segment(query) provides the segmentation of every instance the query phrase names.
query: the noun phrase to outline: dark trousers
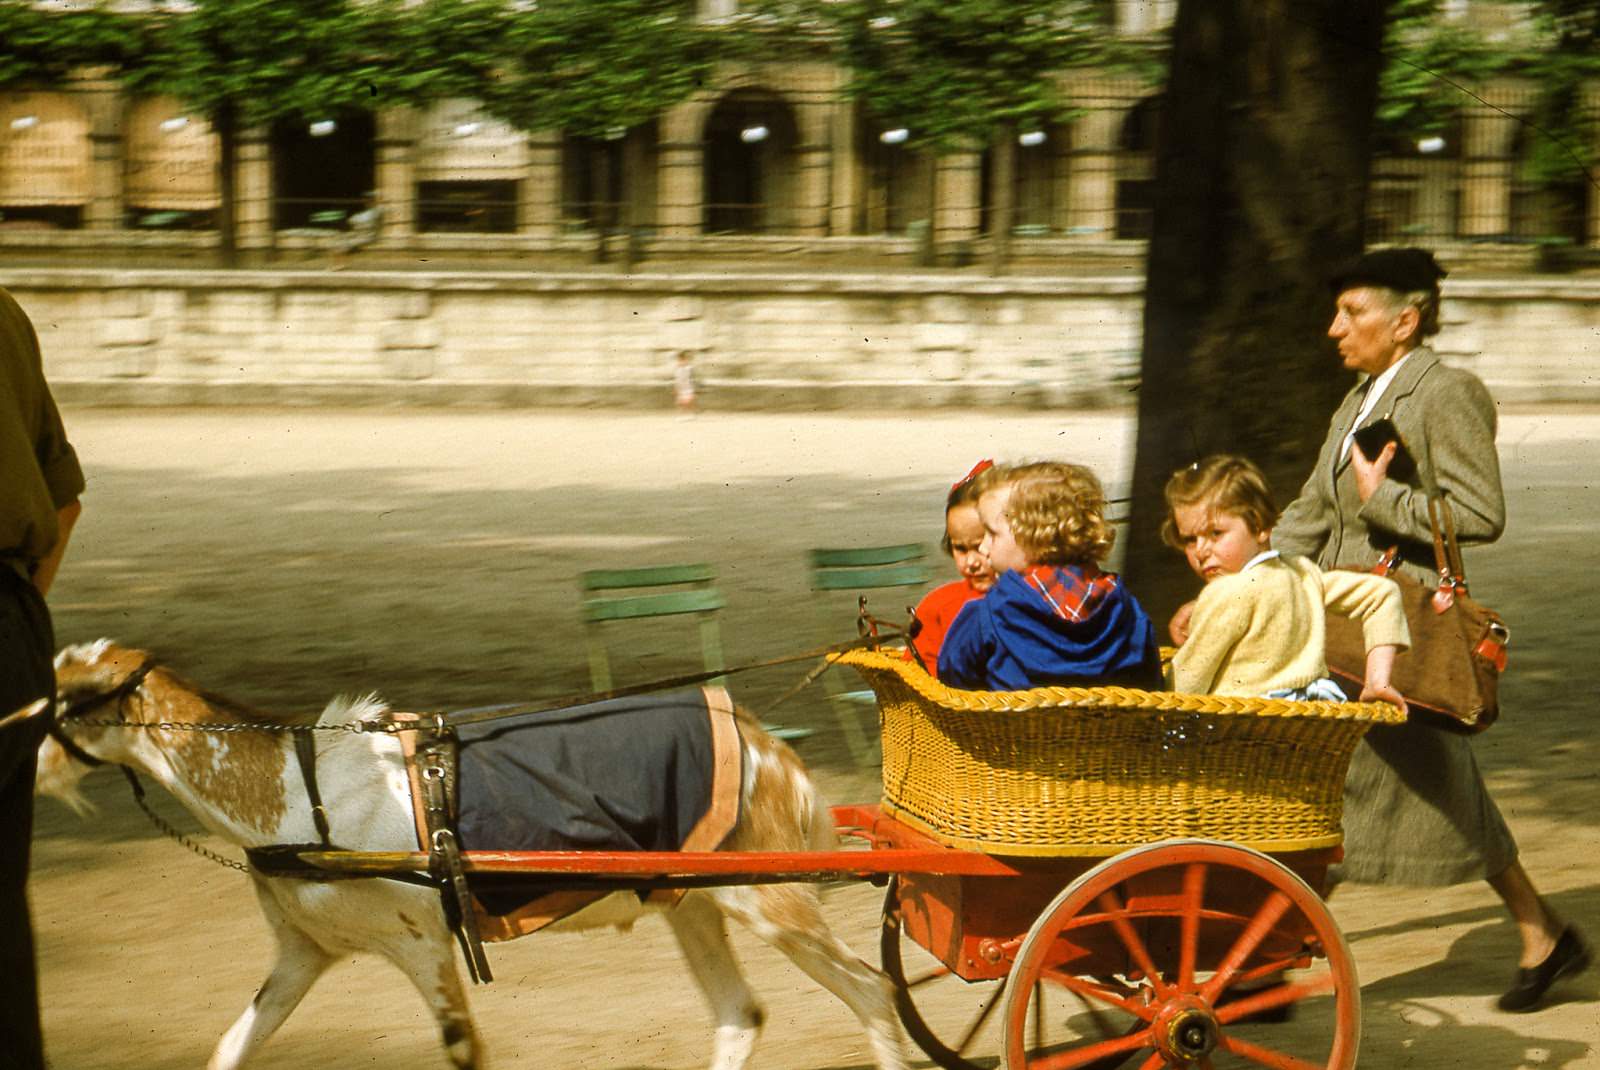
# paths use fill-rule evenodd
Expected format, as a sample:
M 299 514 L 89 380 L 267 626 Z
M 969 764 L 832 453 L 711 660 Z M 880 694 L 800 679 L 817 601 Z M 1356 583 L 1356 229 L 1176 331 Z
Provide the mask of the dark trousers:
M 32 833 L 34 779 L 38 746 L 44 734 L 46 719 L 38 717 L 0 729 L 0 977 L 6 994 L 0 1000 L 0 1067 L 4 1070 L 40 1070 L 44 1067 L 33 935 L 26 893 Z M 0 561 L 0 718 L 55 691 L 52 658 L 54 642 L 50 619 L 44 602 L 35 589 L 4 561 Z

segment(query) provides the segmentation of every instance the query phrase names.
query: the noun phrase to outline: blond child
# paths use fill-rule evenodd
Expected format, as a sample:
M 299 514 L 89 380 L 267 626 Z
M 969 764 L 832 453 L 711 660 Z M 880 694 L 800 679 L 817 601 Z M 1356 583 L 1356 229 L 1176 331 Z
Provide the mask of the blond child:
M 1377 575 L 1340 570 L 1325 572 L 1305 558 L 1282 555 L 1269 548 L 1272 526 L 1278 517 L 1264 476 L 1252 462 L 1238 456 L 1214 455 L 1173 474 L 1164 490 L 1169 513 L 1162 530 L 1164 540 L 1184 553 L 1192 569 L 1207 582 L 1188 619 L 1188 637 L 1172 660 L 1170 672 L 1173 690 L 1192 693 L 1342 701 L 1345 695 L 1327 675 L 1325 656 L 1325 611 L 1361 620 L 1368 653 L 1361 699 L 1405 704 L 1390 680 L 1395 655 L 1410 646 L 1398 585 Z
M 939 652 L 951 623 L 966 603 L 984 595 L 993 585 L 995 574 L 981 548 L 984 529 L 978 510 L 979 475 L 993 467 L 993 461 L 983 460 L 951 487 L 946 500 L 944 532 L 939 545 L 951 558 L 961 578 L 942 585 L 927 594 L 915 608 L 912 647 L 919 662 L 931 672 L 936 667 Z
M 1160 685 L 1159 657 L 1150 620 L 1118 576 L 1098 567 L 1112 548 L 1114 533 L 1104 517 L 1105 497 L 1100 482 L 1087 468 L 1072 464 L 1047 462 L 987 470 L 978 479 L 978 511 L 985 529 L 980 548 L 997 576 L 988 594 L 963 606 L 951 626 L 937 661 L 939 679 L 952 687 L 987 690 L 1018 690 L 1037 686 L 1114 684 L 1151 689 Z

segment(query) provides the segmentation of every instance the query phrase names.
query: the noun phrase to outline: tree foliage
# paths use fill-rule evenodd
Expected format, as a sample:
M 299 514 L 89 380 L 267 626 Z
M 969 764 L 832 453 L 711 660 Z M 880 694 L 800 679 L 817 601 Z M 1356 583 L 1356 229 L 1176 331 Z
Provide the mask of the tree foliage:
M 408 57 L 401 92 L 426 97 L 460 96 L 480 99 L 490 112 L 522 129 L 560 129 L 579 136 L 599 136 L 636 127 L 684 100 L 709 82 L 718 51 L 719 35 L 695 19 L 692 6 L 677 0 L 540 0 L 538 4 L 508 0 L 425 0 L 396 19 L 398 52 Z
M 1396 0 L 1386 31 L 1377 121 L 1379 136 L 1392 145 L 1410 143 L 1426 137 L 1454 135 L 1461 110 L 1474 104 L 1484 86 L 1497 76 L 1514 75 L 1530 84 L 1531 106 L 1516 113 L 1527 133 L 1523 165 L 1526 179 L 1541 184 L 1594 180 L 1596 118 L 1581 107 L 1584 84 L 1600 78 L 1600 0 L 1539 0 L 1529 5 L 1526 24 L 1506 40 L 1489 38 L 1469 20 L 1453 20 L 1442 15 L 1439 0 Z
M 1069 118 L 1072 111 L 1059 77 L 1066 69 L 1111 59 L 1109 35 L 1094 4 L 1071 0 L 788 0 L 766 4 L 763 10 L 783 28 L 811 32 L 850 74 L 847 92 L 884 126 L 907 128 L 909 144 L 943 154 L 988 144 L 999 131 L 1040 127 Z
M 187 4 L 132 18 L 141 42 L 125 65 L 125 77 L 133 90 L 174 95 L 213 118 L 230 109 L 243 124 L 266 124 L 285 117 L 323 116 L 354 108 L 371 108 L 393 93 L 396 58 L 383 52 L 385 11 L 351 0 L 191 0 Z
M 113 13 L 104 3 L 62 11 L 49 11 L 28 0 L 0 0 L 0 88 L 29 84 L 59 84 L 79 68 L 122 64 L 135 49 L 136 38 L 127 20 Z

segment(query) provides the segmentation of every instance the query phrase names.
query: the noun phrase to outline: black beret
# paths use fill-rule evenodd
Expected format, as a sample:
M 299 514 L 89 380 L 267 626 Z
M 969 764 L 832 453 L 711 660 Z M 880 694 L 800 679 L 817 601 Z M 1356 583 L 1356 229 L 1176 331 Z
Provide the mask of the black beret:
M 1345 265 L 1330 278 L 1330 287 L 1335 294 L 1357 286 L 1377 286 L 1400 292 L 1433 290 L 1447 273 L 1437 262 L 1431 252 L 1420 248 L 1409 247 L 1383 249 L 1367 253 Z

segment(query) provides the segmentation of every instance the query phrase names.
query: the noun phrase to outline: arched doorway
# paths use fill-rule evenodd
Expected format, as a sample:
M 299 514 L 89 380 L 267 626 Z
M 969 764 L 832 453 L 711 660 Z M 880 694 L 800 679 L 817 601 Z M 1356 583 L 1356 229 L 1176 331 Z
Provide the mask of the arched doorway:
M 91 197 L 91 144 L 88 120 L 80 107 L 66 94 L 25 92 L 7 96 L 0 104 L 0 224 L 6 227 L 75 228 L 83 225 L 84 209 Z
M 857 153 L 865 168 L 865 191 L 858 230 L 868 234 L 904 234 L 916 227 L 926 227 L 931 219 L 934 157 L 907 147 L 911 136 L 908 129 L 888 126 L 862 115 L 857 124 L 860 135 Z
M 1065 195 L 1057 190 L 1066 180 L 1064 164 L 1070 153 L 1070 127 L 1058 124 L 1046 124 L 1022 130 L 1016 136 L 1013 234 L 1022 237 L 1047 237 L 1058 224 L 1058 203 L 1064 207 Z M 996 192 L 994 184 L 994 149 L 985 149 L 982 157 L 980 183 L 982 233 L 992 233 L 996 206 Z
M 792 109 L 777 95 L 763 90 L 743 89 L 728 93 L 709 114 L 704 131 L 704 228 L 707 233 L 780 233 L 795 227 L 798 171 L 795 149 L 799 139 Z
M 218 139 L 205 119 L 174 98 L 165 96 L 140 97 L 129 107 L 123 124 L 125 143 L 124 201 L 127 226 L 139 228 L 174 229 L 213 229 L 220 199 L 217 169 L 219 154 Z
M 1440 133 L 1419 137 L 1396 130 L 1379 130 L 1375 137 L 1375 152 L 1367 197 L 1365 239 L 1369 244 L 1411 241 L 1451 240 L 1459 233 L 1461 204 L 1461 159 L 1463 142 L 1461 116 L 1457 114 Z
M 562 140 L 562 174 L 561 213 L 564 227 L 585 231 L 604 232 L 626 227 L 648 232 L 655 226 L 659 165 L 659 137 L 657 121 L 652 120 L 628 131 L 616 130 L 611 137 L 592 138 L 567 134 Z
M 1581 165 L 1568 165 L 1565 152 L 1550 152 L 1563 166 L 1538 166 L 1534 158 L 1541 147 L 1540 140 L 1548 136 L 1530 123 L 1522 122 L 1518 126 L 1510 149 L 1515 168 L 1509 191 L 1510 237 L 1523 241 L 1559 241 L 1582 245 L 1586 243 L 1589 197 L 1594 196 L 1593 186 Z
M 1152 227 L 1154 184 L 1154 157 L 1160 133 L 1161 97 L 1151 95 L 1129 109 L 1121 125 L 1118 138 L 1117 173 L 1115 192 L 1115 237 L 1119 239 L 1149 239 Z
M 274 226 L 278 229 L 313 227 L 340 228 L 348 217 L 363 208 L 376 180 L 375 123 L 371 113 L 351 112 L 321 118 L 282 120 L 272 127 L 271 139 L 274 179 Z

